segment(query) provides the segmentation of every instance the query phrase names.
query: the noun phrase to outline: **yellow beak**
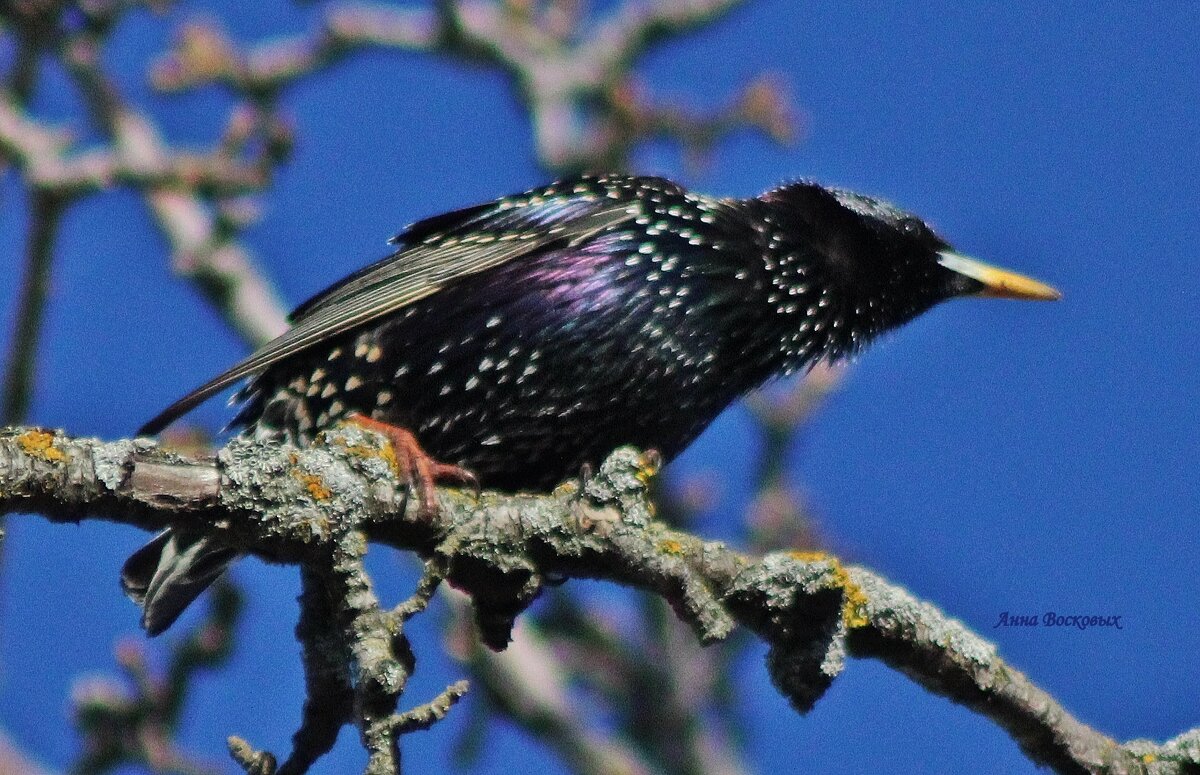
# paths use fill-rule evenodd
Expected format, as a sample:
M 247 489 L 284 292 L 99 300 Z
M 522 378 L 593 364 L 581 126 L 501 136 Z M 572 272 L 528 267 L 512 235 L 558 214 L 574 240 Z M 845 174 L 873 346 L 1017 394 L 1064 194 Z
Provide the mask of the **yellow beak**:
M 941 251 L 939 255 L 938 263 L 950 270 L 973 279 L 983 284 L 984 288 L 978 295 L 991 297 L 1028 300 L 1059 300 L 1063 295 L 1056 289 L 1032 278 L 987 264 L 951 251 Z

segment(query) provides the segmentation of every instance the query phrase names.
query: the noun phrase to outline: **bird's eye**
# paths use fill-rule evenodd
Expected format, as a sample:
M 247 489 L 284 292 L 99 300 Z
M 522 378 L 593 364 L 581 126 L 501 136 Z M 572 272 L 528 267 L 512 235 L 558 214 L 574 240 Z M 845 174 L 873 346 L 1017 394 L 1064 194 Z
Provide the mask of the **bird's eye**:
M 922 221 L 917 218 L 909 217 L 903 219 L 900 225 L 903 233 L 909 236 L 917 236 L 923 233 L 925 227 Z

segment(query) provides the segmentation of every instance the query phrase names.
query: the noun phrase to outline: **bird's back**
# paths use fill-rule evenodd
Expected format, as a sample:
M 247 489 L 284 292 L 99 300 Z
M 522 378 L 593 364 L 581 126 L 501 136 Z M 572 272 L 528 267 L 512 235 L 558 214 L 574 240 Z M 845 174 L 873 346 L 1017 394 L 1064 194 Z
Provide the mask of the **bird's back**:
M 758 384 L 775 369 L 769 346 L 755 353 L 756 329 L 766 325 L 761 235 L 743 215 L 737 202 L 693 196 L 662 180 L 649 178 L 587 178 L 522 196 L 536 204 L 501 208 L 467 232 L 452 220 L 421 240 L 485 238 L 501 216 L 508 227 L 520 206 L 553 211 L 544 222 L 565 224 L 615 204 L 623 216 L 579 242 L 549 245 L 454 281 L 392 314 L 272 365 L 253 382 L 238 422 L 257 433 L 282 434 L 304 443 L 318 430 L 354 411 L 412 430 L 430 455 L 472 469 L 487 486 L 512 490 L 550 487 L 622 444 L 658 449 L 669 458 L 682 449 L 734 398 Z M 300 310 L 320 309 L 320 297 Z M 531 210 L 524 220 L 544 218 Z

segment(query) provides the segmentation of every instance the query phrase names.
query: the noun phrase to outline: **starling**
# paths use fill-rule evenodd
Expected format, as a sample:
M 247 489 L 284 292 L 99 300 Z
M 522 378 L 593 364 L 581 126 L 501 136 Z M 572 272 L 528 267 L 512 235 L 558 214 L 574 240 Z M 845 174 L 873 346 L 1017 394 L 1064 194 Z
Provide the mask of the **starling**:
M 954 296 L 981 295 L 1025 299 L 1058 299 L 1058 292 L 1042 283 L 959 255 L 922 220 L 875 198 L 806 181 L 788 183 L 751 199 L 718 198 L 690 192 L 665 178 L 589 174 L 421 221 L 394 237 L 395 254 L 344 279 L 295 310 L 292 329 L 152 419 L 140 432 L 151 435 L 214 394 L 248 378 L 234 426 L 246 434 L 307 445 L 324 427 L 354 417 L 407 446 L 423 499 L 435 477 L 467 479 L 470 471 L 487 487 L 505 490 L 546 490 L 625 444 L 656 449 L 668 460 L 680 452 L 732 401 L 771 378 L 854 353 L 875 336 Z M 213 539 L 168 530 L 130 558 L 122 575 L 127 592 L 144 606 L 143 625 L 153 634 L 164 630 L 237 554 Z

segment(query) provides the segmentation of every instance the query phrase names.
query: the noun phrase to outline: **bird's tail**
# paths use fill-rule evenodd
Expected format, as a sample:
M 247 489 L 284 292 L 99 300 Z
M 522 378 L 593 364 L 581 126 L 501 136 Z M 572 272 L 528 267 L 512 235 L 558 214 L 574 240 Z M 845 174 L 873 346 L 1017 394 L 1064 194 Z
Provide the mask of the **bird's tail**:
M 124 592 L 143 608 L 142 625 L 151 637 L 165 631 L 182 613 L 239 555 L 236 551 L 204 535 L 182 533 L 172 528 L 159 534 L 132 555 L 122 568 L 121 582 Z

